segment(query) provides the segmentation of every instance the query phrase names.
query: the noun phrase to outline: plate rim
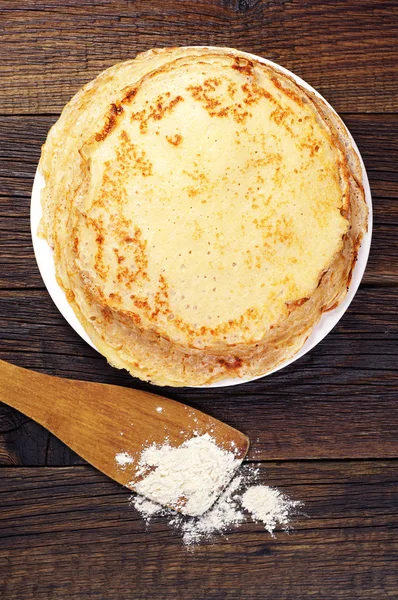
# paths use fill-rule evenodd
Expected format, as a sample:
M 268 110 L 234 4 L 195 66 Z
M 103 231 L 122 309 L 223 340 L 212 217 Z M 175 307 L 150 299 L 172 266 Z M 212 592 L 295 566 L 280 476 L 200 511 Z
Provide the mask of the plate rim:
M 362 170 L 362 180 L 368 212 L 367 230 L 364 234 L 353 271 L 349 288 L 345 297 L 338 307 L 323 314 L 304 344 L 293 356 L 266 373 L 250 378 L 226 378 L 216 382 L 199 386 L 183 386 L 189 388 L 206 389 L 235 386 L 251 382 L 266 377 L 275 373 L 295 362 L 314 348 L 322 341 L 339 322 L 349 307 L 358 289 L 367 265 L 371 245 L 373 225 L 373 209 L 371 192 L 368 178 L 364 162 L 354 139 L 345 123 L 325 98 L 315 89 L 303 79 L 284 67 L 270 60 L 251 53 L 239 51 L 239 53 L 276 69 L 288 76 L 305 89 L 314 94 L 324 102 L 328 108 L 342 120 L 350 138 L 351 143 L 359 158 Z M 42 278 L 48 293 L 59 311 L 76 333 L 94 349 L 99 352 L 89 337 L 67 300 L 65 294 L 56 279 L 53 251 L 44 239 L 39 237 L 37 232 L 42 213 L 40 195 L 44 185 L 44 178 L 37 165 L 31 194 L 30 213 L 30 222 L 32 242 L 36 261 Z M 229 49 L 233 49 L 219 46 L 186 46 L 183 48 Z

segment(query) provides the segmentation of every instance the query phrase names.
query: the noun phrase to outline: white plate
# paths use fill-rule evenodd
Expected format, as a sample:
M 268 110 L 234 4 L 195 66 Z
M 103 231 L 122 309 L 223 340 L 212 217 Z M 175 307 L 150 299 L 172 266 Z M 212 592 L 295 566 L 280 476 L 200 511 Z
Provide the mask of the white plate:
M 38 266 L 43 280 L 50 295 L 60 312 L 77 333 L 89 344 L 96 349 L 69 304 L 63 291 L 56 281 L 53 253 L 46 241 L 36 236 L 41 214 L 40 192 L 44 184 L 42 175 L 37 171 L 35 177 L 32 191 L 31 208 L 31 231 L 34 250 Z M 350 134 L 352 143 L 360 158 L 362 168 L 365 196 L 369 211 L 368 231 L 364 236 L 353 273 L 349 290 L 343 302 L 335 309 L 324 314 L 303 346 L 292 358 L 283 362 L 276 368 L 265 375 L 269 375 L 283 368 L 297 360 L 317 345 L 335 326 L 348 308 L 359 286 L 365 270 L 370 249 L 372 232 L 372 203 L 370 187 L 364 164 L 354 140 Z M 296 82 L 319 97 L 333 110 L 329 103 L 315 90 L 303 80 L 288 70 L 266 59 L 250 54 L 246 54 L 248 58 L 256 59 L 277 69 L 295 79 Z M 236 385 L 266 376 L 262 375 L 251 379 L 229 378 L 203 387 L 220 387 Z

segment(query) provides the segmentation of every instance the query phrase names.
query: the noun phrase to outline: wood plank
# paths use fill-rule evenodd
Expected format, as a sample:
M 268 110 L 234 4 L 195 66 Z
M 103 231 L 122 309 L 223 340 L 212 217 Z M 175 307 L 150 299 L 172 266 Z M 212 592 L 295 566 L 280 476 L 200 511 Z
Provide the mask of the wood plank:
M 398 57 L 396 41 L 398 31 L 397 4 L 391 1 L 352 0 L 344 9 L 338 0 L 306 3 L 304 11 L 301 1 L 203 0 L 194 3 L 188 0 L 170 0 L 166 3 L 154 3 L 150 0 L 107 0 L 85 1 L 65 0 L 62 4 L 57 0 L 8 0 L 1 5 L 3 31 L 0 40 L 3 73 L 0 113 L 38 113 L 59 111 L 77 89 L 105 68 L 151 47 L 194 44 L 230 46 L 262 55 L 294 71 L 318 89 L 340 112 L 394 112 L 397 108 L 398 93 L 395 70 Z
M 257 523 L 248 523 L 224 537 L 218 536 L 191 551 L 184 547 L 178 534 L 170 530 L 163 518 L 157 518 L 147 527 L 128 502 L 130 493 L 89 467 L 21 469 L 1 469 L 0 475 L 0 596 L 8 600 L 33 600 L 83 598 L 104 598 L 111 599 L 128 598 L 157 599 L 162 598 L 230 600 L 247 599 L 316 600 L 365 600 L 396 597 L 398 545 L 397 539 L 398 465 L 396 461 L 348 462 L 311 462 L 300 463 L 267 463 L 259 465 L 261 482 L 279 487 L 294 498 L 305 502 L 305 515 L 295 521 L 295 530 L 289 534 L 279 531 L 274 539 Z
M 249 456 L 257 460 L 275 459 L 397 457 L 398 405 L 397 401 L 398 365 L 398 288 L 361 288 L 348 311 L 338 325 L 317 348 L 292 365 L 268 377 L 238 387 L 213 389 L 187 389 L 159 388 L 134 380 L 125 372 L 111 368 L 103 358 L 78 337 L 60 315 L 45 291 L 1 291 L 0 298 L 0 358 L 25 367 L 60 376 L 131 386 L 160 393 L 192 405 L 236 427 L 249 435 L 252 444 Z M 0 465 L 67 465 L 81 462 L 58 441 L 38 426 L 33 426 L 8 408 L 0 407 Z
M 0 288 L 16 287 L 23 288 L 42 287 L 42 282 L 35 261 L 30 236 L 29 214 L 30 194 L 36 167 L 40 154 L 40 148 L 45 139 L 48 129 L 55 120 L 55 116 L 41 117 L 17 117 L 11 116 L 0 121 Z M 398 161 L 398 144 L 395 132 L 398 127 L 398 115 L 343 115 L 359 146 L 369 171 L 370 182 L 374 197 L 374 233 L 373 246 L 364 280 L 368 283 L 398 283 L 398 246 L 396 242 L 396 228 L 398 221 L 398 177 L 395 167 Z

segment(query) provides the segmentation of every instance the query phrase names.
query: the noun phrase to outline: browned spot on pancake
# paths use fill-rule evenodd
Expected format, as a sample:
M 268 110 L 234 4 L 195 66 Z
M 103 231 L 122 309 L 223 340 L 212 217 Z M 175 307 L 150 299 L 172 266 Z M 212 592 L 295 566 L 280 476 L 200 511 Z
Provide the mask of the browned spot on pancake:
M 306 139 L 303 140 L 299 143 L 296 145 L 302 150 L 308 150 L 311 158 L 313 158 L 319 150 L 320 148 L 319 141 L 315 140 L 310 136 L 312 135 L 307 135 Z
M 130 138 L 127 132 L 123 130 L 120 135 L 119 138 L 121 142 L 121 149 L 116 151 L 116 155 L 118 160 L 118 166 L 121 171 L 128 171 L 132 168 L 140 172 L 143 177 L 148 177 L 153 175 L 153 163 L 148 159 L 144 150 L 139 151 L 137 146 L 131 142 Z M 115 175 L 120 172 L 115 171 Z
M 281 180 L 281 177 L 280 168 L 281 167 L 277 166 L 274 174 L 272 178 L 272 179 L 275 184 L 279 184 Z
M 104 319 L 107 323 L 111 323 L 113 319 L 112 312 L 112 310 L 108 307 L 103 307 L 102 309 L 101 307 L 101 312 Z
M 169 298 L 168 289 L 168 285 L 163 275 L 161 273 L 159 276 L 159 283 L 158 290 L 155 295 L 154 302 L 154 310 L 151 315 L 152 319 L 156 318 L 159 314 L 170 314 L 168 298 Z
M 103 253 L 101 245 L 99 245 L 98 249 L 95 255 L 94 266 L 94 268 L 99 276 L 101 277 L 101 279 L 105 280 L 109 272 L 109 266 L 104 263 L 103 257 Z
M 105 140 L 105 139 L 114 128 L 116 124 L 118 115 L 120 115 L 123 111 L 123 107 L 119 104 L 111 104 L 108 114 L 105 118 L 105 123 L 103 129 L 95 135 L 95 140 L 98 142 Z
M 258 94 L 255 94 L 252 87 L 247 83 L 246 83 L 241 86 L 241 88 L 244 93 L 244 98 L 243 102 L 248 105 L 250 105 L 254 104 L 258 102 L 259 98 Z
M 103 259 L 103 246 L 105 239 L 103 232 L 103 221 L 101 217 L 95 219 L 86 215 L 85 214 L 85 219 L 88 227 L 89 226 L 95 231 L 96 235 L 97 250 L 94 259 L 94 268 L 100 277 L 104 280 L 109 272 L 109 265 L 106 265 Z
M 249 83 L 242 84 L 241 88 L 244 94 L 244 98 L 243 100 L 244 104 L 249 105 L 257 104 L 261 98 L 266 98 L 272 103 L 276 103 L 275 98 L 266 90 L 254 83 L 249 84 Z
M 347 219 L 348 219 L 349 213 L 350 212 L 347 206 L 346 205 L 346 198 L 344 194 L 343 197 L 343 205 L 340 209 L 340 212 L 341 216 Z
M 133 301 L 133 304 L 138 308 L 149 311 L 150 310 L 150 306 L 148 301 L 146 298 L 142 298 L 136 297 L 133 295 L 130 296 Z
M 358 259 L 358 250 L 354 250 L 354 253 L 351 266 L 347 276 L 346 286 L 348 291 L 349 286 L 350 286 L 353 274 L 353 271 L 356 263 Z
M 109 292 L 109 298 L 116 301 L 121 303 L 122 301 L 121 295 L 119 293 L 115 292 L 111 292 L 110 294 Z
M 291 109 L 287 107 L 283 109 L 280 106 L 270 113 L 270 118 L 278 125 L 282 126 L 293 136 L 295 135 L 290 127 L 287 123 L 286 120 L 292 113 Z
M 77 255 L 79 251 L 79 241 L 78 237 L 75 237 L 74 240 L 73 245 L 74 253 Z
M 127 327 L 138 325 L 141 323 L 141 316 L 136 313 L 130 310 L 127 310 L 120 308 L 117 309 L 118 318 L 122 324 L 126 326 Z
M 234 82 L 230 82 L 228 85 L 227 91 L 232 100 L 237 91 L 237 86 Z
M 250 76 L 253 74 L 254 63 L 251 61 L 242 57 L 235 57 L 235 62 L 232 66 L 233 69 L 245 75 Z
M 165 99 L 166 95 L 160 94 L 152 105 L 138 112 L 132 113 L 131 118 L 132 121 L 138 121 L 139 123 L 140 132 L 143 134 L 147 133 L 148 129 L 148 123 L 150 120 L 157 121 L 161 120 L 168 113 L 172 112 L 176 105 L 184 100 L 184 99 L 180 94 L 171 100 L 167 101 Z
M 166 136 L 166 140 L 172 145 L 176 146 L 180 145 L 183 139 L 181 135 L 180 134 L 176 134 L 173 136 Z
M 137 324 L 141 323 L 141 317 L 137 314 L 133 312 L 130 313 L 132 320 Z
M 270 78 L 275 87 L 279 89 L 281 91 L 300 106 L 303 106 L 305 103 L 304 98 L 300 97 L 294 90 L 289 87 L 286 87 L 282 85 L 282 84 L 277 77 L 273 76 L 270 77 Z
M 135 273 L 133 273 L 128 267 L 124 267 L 117 270 L 116 278 L 118 282 L 119 283 L 125 282 L 126 287 L 129 287 L 134 283 L 135 279 Z
M 195 219 L 194 224 L 195 227 L 192 235 L 192 239 L 197 240 L 201 238 L 204 232 L 203 228 L 202 228 L 198 222 Z
M 269 211 L 268 216 L 261 219 L 253 218 L 253 223 L 257 229 L 262 230 L 263 238 L 264 250 L 272 250 L 273 244 L 276 243 L 283 243 L 287 245 L 295 241 L 296 235 L 293 220 L 290 220 L 284 216 L 277 218 L 275 223 L 270 223 L 269 218 L 275 215 L 275 211 Z
M 191 85 L 186 88 L 191 94 L 194 100 L 198 101 L 208 113 L 212 117 L 226 118 L 230 113 L 236 122 L 240 123 L 244 122 L 249 115 L 249 112 L 243 108 L 241 104 L 237 103 L 233 103 L 225 105 L 226 99 L 229 96 L 221 89 L 219 95 L 215 94 L 216 88 L 220 86 L 222 82 L 220 79 L 213 79 L 215 78 L 205 80 L 202 85 Z
M 83 214 L 83 218 L 85 219 L 87 226 L 91 227 L 97 234 L 98 235 L 102 233 L 103 231 L 103 221 L 101 217 L 97 219 L 94 218 L 89 216 L 90 215 Z
M 137 86 L 136 88 L 134 88 L 127 93 L 122 100 L 122 103 L 128 103 L 132 101 L 136 95 L 138 90 Z
M 105 209 L 111 198 L 113 203 L 122 204 L 125 195 L 125 191 L 123 187 L 118 184 L 118 180 L 122 174 L 119 169 L 115 168 L 116 165 L 112 166 L 108 160 L 107 171 L 103 173 L 101 185 L 92 201 L 91 209 L 98 208 Z
M 319 150 L 319 145 L 317 144 L 312 144 L 310 150 L 310 156 L 313 157 Z
M 209 183 L 209 180 L 205 173 L 198 170 L 200 169 L 196 168 L 193 172 L 191 172 L 184 170 L 181 172 L 196 181 L 200 181 L 202 183 Z M 194 166 L 196 166 L 196 163 L 194 163 Z
M 232 107 L 231 108 L 234 120 L 238 123 L 243 123 L 245 122 L 247 117 L 252 115 L 246 109 L 245 111 L 241 105 L 242 104 L 237 104 Z
M 190 186 L 186 188 L 188 196 L 191 198 L 195 197 L 196 196 L 201 192 L 200 188 Z
M 228 370 L 235 370 L 239 368 L 243 365 L 243 361 L 241 358 L 237 357 L 230 357 L 232 358 L 224 359 L 222 358 L 218 359 L 218 363 L 222 366 L 226 368 Z
M 288 302 L 286 304 L 287 307 L 290 312 L 306 303 L 309 299 L 308 297 L 304 297 L 300 299 L 294 301 Z
M 244 262 L 248 267 L 250 270 L 253 266 L 253 257 L 251 252 L 249 249 L 245 251 L 243 260 Z
M 294 231 L 295 231 L 293 223 L 284 216 L 276 221 L 275 236 L 277 241 L 287 243 L 293 241 L 294 235 Z
M 123 257 L 123 261 L 132 251 L 134 258 L 134 264 L 131 266 L 118 266 L 116 273 L 116 278 L 119 283 L 124 283 L 127 288 L 130 288 L 138 278 L 149 280 L 147 271 L 148 265 L 148 260 L 146 251 L 147 241 L 143 239 L 141 229 L 135 226 L 134 231 L 134 235 L 125 235 L 123 230 L 119 231 L 120 237 L 120 247 L 126 246 Z
M 113 251 L 115 253 L 117 260 L 118 264 L 120 264 L 125 260 L 125 256 L 121 255 L 120 254 L 118 248 L 114 248 Z
M 279 164 L 283 161 L 283 157 L 281 153 L 276 152 L 274 153 L 268 153 L 263 156 L 252 161 L 249 161 L 247 166 L 248 168 L 252 165 L 259 167 L 263 167 L 272 164 Z M 257 181 L 260 183 L 264 183 L 264 179 L 262 177 Z
M 74 292 L 70 289 L 66 289 L 65 292 L 66 297 L 69 303 L 70 303 L 74 302 L 75 298 L 75 296 Z
M 217 96 L 213 97 L 209 95 L 210 90 L 203 85 L 193 85 L 186 87 L 187 91 L 191 92 L 192 97 L 199 102 L 201 102 L 203 106 L 210 116 L 218 116 L 218 111 L 215 109 L 221 105 L 221 100 Z
M 135 325 L 139 325 L 141 322 L 141 317 L 136 313 L 135 312 L 118 308 L 118 315 L 120 322 L 126 326 L 126 327 L 130 327 Z
M 207 78 L 203 83 L 203 88 L 207 90 L 207 91 L 211 91 L 213 92 L 217 90 L 215 89 L 221 85 L 221 79 L 219 78 Z

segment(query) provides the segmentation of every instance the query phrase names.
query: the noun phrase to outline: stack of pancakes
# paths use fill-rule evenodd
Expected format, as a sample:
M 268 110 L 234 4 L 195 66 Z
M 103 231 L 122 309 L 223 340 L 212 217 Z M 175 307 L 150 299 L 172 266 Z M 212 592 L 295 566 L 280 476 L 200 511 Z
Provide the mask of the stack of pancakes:
M 150 51 L 107 69 L 75 95 L 49 133 L 39 167 L 45 178 L 41 232 L 53 249 L 58 281 L 92 341 L 111 364 L 159 385 L 202 385 L 230 377 L 249 378 L 266 373 L 298 351 L 324 312 L 338 305 L 346 292 L 367 220 L 360 163 L 343 123 L 325 103 L 279 70 L 236 50 L 186 47 Z

